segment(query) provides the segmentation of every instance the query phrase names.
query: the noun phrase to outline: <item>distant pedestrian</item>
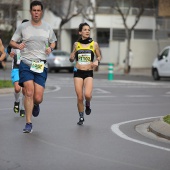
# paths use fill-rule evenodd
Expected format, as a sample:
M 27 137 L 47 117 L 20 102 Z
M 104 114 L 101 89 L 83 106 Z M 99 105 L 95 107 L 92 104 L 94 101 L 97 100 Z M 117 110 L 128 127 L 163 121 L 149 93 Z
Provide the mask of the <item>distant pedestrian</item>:
M 132 65 L 133 59 L 133 53 L 131 49 L 129 51 L 129 62 L 128 69 L 128 73 L 130 73 Z
M 12 62 L 11 79 L 14 86 L 14 96 L 15 100 L 13 110 L 15 113 L 19 113 L 20 111 L 20 116 L 23 117 L 25 116 L 24 101 L 24 97 L 25 99 L 24 95 L 25 91 L 24 93 L 24 87 L 19 86 L 19 73 L 20 57 L 21 57 L 20 50 L 18 49 L 13 49 L 10 45 L 7 47 L 7 51 L 11 58 L 12 58 Z M 22 93 L 21 99 L 22 97 L 21 103 L 20 100 L 20 93 Z M 25 20 L 22 21 L 22 23 L 29 21 L 25 19 Z
M 43 101 L 43 96 L 45 87 L 45 83 L 47 78 L 47 65 L 46 58 L 52 51 L 55 47 L 56 43 L 56 37 L 50 25 L 43 21 L 42 22 L 43 10 L 43 6 L 41 1 L 32 1 L 30 5 L 31 21 L 26 22 L 20 25 L 15 32 L 9 44 L 14 48 L 21 50 L 21 62 L 19 68 L 19 74 L 20 78 L 19 81 L 19 85 L 25 88 L 25 99 L 24 103 L 26 115 L 26 124 L 23 130 L 24 133 L 32 133 L 32 119 L 31 121 L 32 115 L 36 118 L 39 114 L 40 110 L 39 104 Z M 16 43 L 21 40 L 22 41 L 21 45 Z
M 129 57 L 128 55 L 129 58 L 125 58 L 123 61 L 123 62 L 125 65 L 125 71 L 124 69 L 125 73 L 130 73 L 132 65 L 133 59 L 133 53 L 131 49 L 129 51 Z M 128 65 L 126 70 L 127 60 L 128 59 Z
M 73 50 L 70 56 L 70 60 L 72 63 L 75 59 L 76 60 L 76 64 L 73 71 L 74 73 L 74 81 L 75 89 L 77 96 L 77 105 L 79 114 L 79 118 L 78 125 L 82 125 L 84 121 L 84 106 L 83 102 L 85 97 L 85 111 L 86 115 L 90 115 L 91 111 L 90 102 L 92 98 L 93 82 L 93 71 L 99 64 L 102 57 L 101 56 L 101 52 L 98 43 L 93 41 L 90 37 L 90 26 L 86 23 L 81 23 L 79 26 L 79 34 L 81 37 L 78 41 L 74 43 Z M 96 58 L 95 62 L 94 60 L 95 56 Z

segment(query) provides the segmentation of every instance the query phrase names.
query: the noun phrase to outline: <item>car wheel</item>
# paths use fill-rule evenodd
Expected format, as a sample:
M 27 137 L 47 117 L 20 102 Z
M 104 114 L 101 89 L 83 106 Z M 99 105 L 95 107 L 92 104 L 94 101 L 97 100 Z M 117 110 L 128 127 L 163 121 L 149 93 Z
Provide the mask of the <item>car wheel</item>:
M 155 68 L 153 68 L 152 71 L 152 75 L 154 80 L 160 80 L 160 77 L 157 69 Z
M 68 70 L 69 73 L 73 73 L 73 68 L 72 68 Z

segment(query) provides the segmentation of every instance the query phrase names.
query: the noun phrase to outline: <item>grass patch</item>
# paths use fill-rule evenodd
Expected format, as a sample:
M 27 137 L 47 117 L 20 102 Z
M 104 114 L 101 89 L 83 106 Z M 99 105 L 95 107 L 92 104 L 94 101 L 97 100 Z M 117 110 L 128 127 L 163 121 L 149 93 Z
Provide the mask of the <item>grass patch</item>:
M 12 81 L 10 80 L 0 80 L 0 89 L 4 88 L 8 88 L 13 87 Z
M 163 117 L 163 119 L 166 123 L 170 124 L 170 115 L 165 115 L 167 116 Z

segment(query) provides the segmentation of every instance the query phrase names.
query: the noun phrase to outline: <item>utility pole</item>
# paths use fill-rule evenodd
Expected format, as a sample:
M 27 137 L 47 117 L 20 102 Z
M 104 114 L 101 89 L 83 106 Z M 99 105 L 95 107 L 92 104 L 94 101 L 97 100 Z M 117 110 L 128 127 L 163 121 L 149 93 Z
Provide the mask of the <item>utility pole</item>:
M 23 0 L 23 8 L 22 15 L 22 19 L 26 19 L 30 20 L 30 0 Z

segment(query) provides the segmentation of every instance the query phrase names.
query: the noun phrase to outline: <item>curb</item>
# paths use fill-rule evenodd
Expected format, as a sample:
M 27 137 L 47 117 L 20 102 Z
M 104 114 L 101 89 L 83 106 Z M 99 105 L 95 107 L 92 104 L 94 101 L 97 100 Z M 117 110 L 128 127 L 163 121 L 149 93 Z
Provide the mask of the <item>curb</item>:
M 0 94 L 9 94 L 14 92 L 14 88 L 3 88 L 1 89 L 0 87 Z
M 14 88 L 13 87 L 11 88 L 0 88 L 0 94 L 7 94 L 14 93 Z M 55 90 L 57 88 L 54 86 L 46 86 L 45 91 Z
M 163 118 L 159 118 L 161 119 L 154 121 L 150 123 L 149 127 L 149 131 L 150 131 L 156 135 L 163 138 L 170 140 L 170 125 L 167 123 L 163 121 Z

